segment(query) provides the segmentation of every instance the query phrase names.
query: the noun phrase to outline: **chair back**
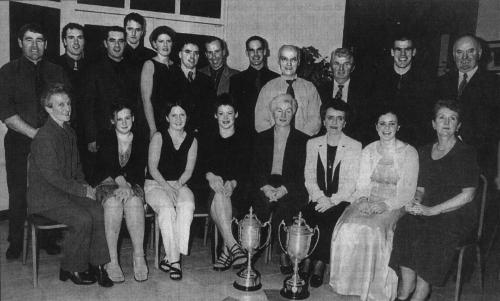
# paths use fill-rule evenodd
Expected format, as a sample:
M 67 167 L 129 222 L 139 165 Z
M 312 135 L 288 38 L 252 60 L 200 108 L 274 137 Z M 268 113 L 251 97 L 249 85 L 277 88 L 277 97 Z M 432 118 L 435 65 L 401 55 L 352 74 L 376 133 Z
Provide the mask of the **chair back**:
M 481 198 L 479 217 L 478 230 L 477 235 L 477 239 L 479 242 L 482 236 L 482 235 L 484 219 L 484 215 L 486 202 L 486 198 L 488 186 L 488 182 L 486 177 L 485 176 L 481 174 L 480 177 L 480 181 L 482 185 L 481 194 L 480 196 Z

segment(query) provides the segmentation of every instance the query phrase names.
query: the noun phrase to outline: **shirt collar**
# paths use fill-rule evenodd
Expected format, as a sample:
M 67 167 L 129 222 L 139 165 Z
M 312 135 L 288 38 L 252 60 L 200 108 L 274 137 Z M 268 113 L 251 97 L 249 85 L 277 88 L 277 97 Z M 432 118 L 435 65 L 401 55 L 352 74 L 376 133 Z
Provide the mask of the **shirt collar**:
M 477 71 L 478 70 L 478 66 L 477 66 L 471 70 L 467 72 L 466 71 L 467 77 L 467 82 L 471 81 L 470 80 L 474 75 Z M 459 82 L 463 77 L 464 72 L 459 71 Z
M 182 63 L 180 65 L 181 69 L 184 74 L 186 79 L 188 78 L 188 74 L 190 71 L 193 72 L 193 80 L 196 76 L 196 68 L 194 68 L 191 70 L 187 69 Z

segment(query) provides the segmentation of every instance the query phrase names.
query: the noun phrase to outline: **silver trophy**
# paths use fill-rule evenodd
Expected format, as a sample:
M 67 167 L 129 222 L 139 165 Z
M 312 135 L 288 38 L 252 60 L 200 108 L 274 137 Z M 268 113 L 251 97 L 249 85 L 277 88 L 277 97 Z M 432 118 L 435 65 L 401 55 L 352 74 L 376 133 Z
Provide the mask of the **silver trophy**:
M 239 244 L 243 250 L 245 250 L 247 254 L 247 265 L 240 270 L 237 274 L 237 278 L 233 284 L 234 288 L 244 291 L 254 291 L 259 289 L 263 286 L 260 281 L 260 273 L 252 268 L 251 257 L 259 250 L 265 247 L 269 243 L 271 232 L 269 220 L 262 224 L 254 214 L 251 206 L 249 213 L 239 222 L 235 219 L 232 220 L 238 225 L 238 230 Z M 268 226 L 268 235 L 266 241 L 263 245 L 260 245 L 261 235 L 260 237 L 261 228 L 264 228 Z
M 297 300 L 304 299 L 309 297 L 308 285 L 306 280 L 300 278 L 298 271 L 299 263 L 313 252 L 317 245 L 319 238 L 319 230 L 317 226 L 313 229 L 307 225 L 305 221 L 302 217 L 302 213 L 300 211 L 298 217 L 295 217 L 292 225 L 287 227 L 284 221 L 281 222 L 278 229 L 278 235 L 281 248 L 290 258 L 293 262 L 294 266 L 294 270 L 293 274 L 285 279 L 280 294 L 285 298 Z M 284 248 L 280 237 L 282 227 L 287 234 L 286 243 L 286 249 Z M 308 253 L 314 233 L 317 233 L 316 241 L 312 250 Z

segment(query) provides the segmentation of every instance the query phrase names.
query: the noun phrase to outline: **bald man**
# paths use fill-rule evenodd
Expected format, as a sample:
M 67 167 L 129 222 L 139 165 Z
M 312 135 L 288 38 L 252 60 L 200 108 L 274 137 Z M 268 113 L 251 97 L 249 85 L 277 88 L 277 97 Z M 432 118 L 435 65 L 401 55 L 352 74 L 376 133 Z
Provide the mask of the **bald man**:
M 494 175 L 494 170 L 496 159 L 495 154 L 499 137 L 499 125 L 498 121 L 500 96 L 498 79 L 496 75 L 483 69 L 479 64 L 482 53 L 481 45 L 478 39 L 470 34 L 458 38 L 455 42 L 453 48 L 453 55 L 455 63 L 455 69 L 440 77 L 438 83 L 438 94 L 440 98 L 457 99 L 462 107 L 460 118 L 462 124 L 459 133 L 464 142 L 477 148 L 478 152 L 478 161 L 485 174 L 491 179 Z
M 314 85 L 310 82 L 297 76 L 297 69 L 300 63 L 300 52 L 298 47 L 291 45 L 282 45 L 279 50 L 278 53 L 281 76 L 270 81 L 262 87 L 258 97 L 255 109 L 255 128 L 258 133 L 262 132 L 272 127 L 274 123 L 271 112 L 269 109 L 269 104 L 273 98 L 280 94 L 290 94 L 296 99 L 298 106 L 294 121 L 295 128 L 300 131 L 310 136 L 317 134 L 321 128 L 320 111 L 321 99 Z

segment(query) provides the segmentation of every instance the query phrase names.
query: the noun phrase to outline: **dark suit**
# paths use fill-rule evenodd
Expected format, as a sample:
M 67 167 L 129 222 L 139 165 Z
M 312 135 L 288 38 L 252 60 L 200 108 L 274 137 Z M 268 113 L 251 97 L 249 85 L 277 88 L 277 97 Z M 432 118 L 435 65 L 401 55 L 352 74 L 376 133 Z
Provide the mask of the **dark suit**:
M 260 71 L 250 67 L 247 69 L 231 77 L 230 82 L 229 90 L 237 104 L 239 113 L 236 122 L 237 127 L 243 132 L 254 135 L 256 134 L 255 127 L 255 107 L 260 90 L 266 83 L 275 78 L 279 77 L 279 74 L 269 70 L 267 67 L 263 67 Z M 260 80 L 256 80 L 258 76 Z
M 220 95 L 224 93 L 228 93 L 230 88 L 230 78 L 234 75 L 239 73 L 239 71 L 231 68 L 229 67 L 225 64 L 222 68 L 223 68 L 221 76 L 217 86 L 213 88 L 216 90 L 216 95 Z M 203 67 L 199 71 L 210 77 L 211 77 L 211 69 L 210 65 Z
M 84 114 L 86 143 L 97 141 L 98 135 L 111 127 L 110 119 L 113 105 L 121 103 L 125 104 L 135 111 L 136 109 L 139 92 L 139 75 L 133 65 L 127 62 L 125 59 L 118 63 L 106 56 L 102 60 L 91 65 L 88 69 L 85 80 L 86 84 L 83 99 L 83 104 L 86 109 Z
M 101 205 L 93 200 L 86 198 L 86 189 L 77 149 L 75 131 L 66 124 L 62 128 L 50 116 L 44 126 L 40 128 L 31 145 L 31 156 L 29 162 L 28 177 L 29 181 L 28 192 L 28 212 L 39 214 L 68 226 L 68 234 L 63 242 L 64 257 L 60 265 L 63 270 L 74 272 L 82 272 L 88 269 L 88 263 L 99 265 L 109 262 L 109 254 L 105 238 L 103 210 Z
M 273 161 L 274 141 L 274 127 L 260 133 L 255 138 L 252 176 L 253 180 L 252 190 L 253 198 L 253 207 L 259 219 L 263 221 L 267 220 L 273 211 L 272 231 L 275 236 L 279 224 L 283 219 L 287 224 L 290 224 L 294 215 L 308 202 L 307 192 L 305 187 L 304 172 L 306 156 L 306 144 L 309 137 L 300 131 L 292 128 L 288 137 L 285 148 L 283 160 L 282 175 L 277 177 L 271 174 Z M 282 185 L 289 192 L 276 202 L 269 202 L 269 200 L 260 189 L 260 188 L 266 185 L 270 185 L 276 188 Z M 279 177 L 278 181 L 274 180 Z
M 499 139 L 499 124 L 498 119 L 500 115 L 499 104 L 500 106 L 500 83 L 496 75 L 480 68 L 478 68 L 476 72 L 470 79 L 458 100 L 462 107 L 461 117 L 460 115 L 461 127 L 459 133 L 465 143 L 474 146 L 478 151 L 478 160 L 481 167 L 486 174 L 490 177 L 494 176 L 494 170 L 496 166 L 496 150 Z M 448 99 L 457 99 L 458 89 L 458 71 L 454 70 L 444 75 L 439 78 L 437 95 L 441 98 Z
M 347 121 L 343 132 L 347 135 L 355 139 L 363 142 L 363 144 L 367 144 L 364 133 L 370 129 L 368 117 L 366 110 L 366 104 L 371 87 L 371 79 L 362 79 L 359 77 L 351 77 L 349 83 L 347 98 L 346 102 L 348 103 L 351 108 L 352 112 Z M 324 104 L 328 99 L 333 97 L 334 82 L 333 81 L 323 84 L 317 89 Z

